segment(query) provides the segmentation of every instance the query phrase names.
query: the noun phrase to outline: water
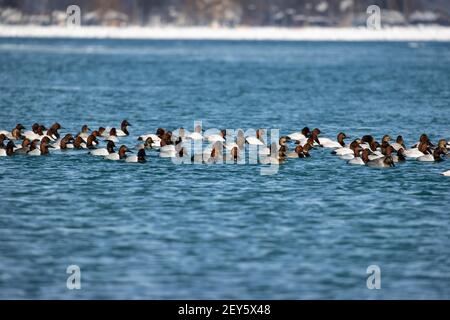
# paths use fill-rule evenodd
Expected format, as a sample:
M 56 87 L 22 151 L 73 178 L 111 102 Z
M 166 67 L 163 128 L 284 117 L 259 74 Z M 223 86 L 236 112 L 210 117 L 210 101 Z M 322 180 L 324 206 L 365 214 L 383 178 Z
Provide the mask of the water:
M 77 153 L 39 158 L 0 158 L 0 298 L 101 298 L 203 298 L 336 299 L 450 298 L 450 226 L 448 200 L 450 193 L 450 180 L 438 174 L 450 168 L 449 162 L 427 164 L 411 161 L 388 170 L 352 167 L 329 154 L 329 150 L 314 150 L 309 160 L 288 160 L 276 175 L 262 176 L 258 165 L 176 165 L 152 152 L 148 164 L 137 165 L 109 162 Z M 157 127 L 193 129 L 193 120 L 202 120 L 205 128 L 280 128 L 283 135 L 306 126 L 321 128 L 325 136 L 334 137 L 341 130 L 353 138 L 370 133 L 380 139 L 383 134 L 402 135 L 410 146 L 423 131 L 433 139 L 450 138 L 450 43 L 423 43 L 417 48 L 406 43 L 321 43 L 130 41 L 1 39 L 0 44 L 0 129 L 9 129 L 19 121 L 29 128 L 36 121 L 49 125 L 58 120 L 69 132 L 77 133 L 83 124 L 117 126 L 125 118 L 132 122 L 131 137 L 122 141 L 132 146 L 137 135 L 154 131 Z M 80 265 L 82 289 L 71 291 L 66 289 L 66 267 L 72 264 Z M 382 290 L 366 289 L 366 268 L 375 263 L 382 270 Z

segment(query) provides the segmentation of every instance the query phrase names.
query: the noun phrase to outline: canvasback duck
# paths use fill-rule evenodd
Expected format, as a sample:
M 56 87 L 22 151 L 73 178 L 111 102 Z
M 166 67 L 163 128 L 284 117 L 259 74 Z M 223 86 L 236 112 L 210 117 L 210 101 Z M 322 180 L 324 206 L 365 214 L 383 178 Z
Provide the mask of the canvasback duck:
M 380 158 L 373 160 L 367 162 L 366 165 L 370 167 L 377 168 L 384 168 L 395 167 L 395 166 L 394 162 L 391 156 L 385 156 L 387 157 Z
M 36 140 L 32 141 L 30 148 L 30 149 L 27 154 L 30 156 L 41 156 L 48 155 L 49 153 L 49 148 L 53 148 L 53 146 L 49 145 L 50 139 L 47 137 L 45 137 L 41 140 L 39 149 L 37 148 L 37 144 L 38 140 Z
M 81 129 L 81 131 L 77 136 L 81 137 L 82 139 L 86 140 L 90 134 L 89 133 L 90 129 L 87 125 L 83 125 Z
M 6 146 L 5 149 L 0 149 L 0 157 L 12 156 L 14 155 L 14 151 L 15 145 L 13 141 L 14 140 L 9 140 L 9 141 Z
M 222 129 L 217 133 L 206 135 L 204 137 L 207 141 L 213 143 L 218 141 L 223 142 L 225 142 L 226 132 L 226 130 Z
M 349 146 L 342 147 L 337 149 L 334 149 L 331 153 L 333 154 L 341 157 L 347 155 L 351 155 L 350 159 L 346 159 L 344 160 L 349 160 L 354 157 L 355 148 L 359 145 L 361 141 L 358 139 L 355 140 L 351 142 Z
M 297 145 L 294 150 L 294 152 L 291 152 L 287 154 L 287 157 L 290 158 L 302 158 L 306 157 L 304 153 L 304 150 L 302 146 L 301 145 Z
M 304 127 L 300 132 L 295 132 L 288 135 L 288 136 L 291 140 L 302 141 L 306 141 L 309 137 L 311 133 L 310 129 L 308 127 Z
M 106 137 L 105 140 L 112 141 L 116 143 L 119 142 L 119 139 L 117 135 L 117 131 L 116 128 L 112 128 L 109 132 L 109 136 Z
M 36 139 L 41 140 L 44 135 L 43 128 L 44 127 L 38 124 L 39 123 L 34 123 L 32 126 L 32 130 L 27 131 L 23 133 L 23 136 L 31 141 L 35 140 Z
M 148 149 L 157 149 L 161 147 L 161 140 L 155 141 L 154 140 L 152 137 L 147 137 L 145 141 L 144 142 L 143 146 Z
M 31 140 L 27 138 L 23 138 L 25 139 L 22 141 L 21 147 L 14 150 L 14 153 L 18 155 L 26 155 L 30 149 Z
M 265 146 L 265 144 L 263 138 L 264 130 L 262 129 L 257 129 L 256 132 L 256 136 L 247 136 L 246 139 L 246 143 L 250 145 L 254 145 Z
M 396 137 L 396 142 L 392 143 L 391 146 L 397 151 L 402 148 L 405 150 L 406 148 L 403 137 L 400 135 Z
M 54 149 L 57 150 L 62 150 L 73 149 L 74 147 L 73 143 L 74 141 L 72 134 L 66 134 L 64 137 L 56 141 L 53 145 Z
M 369 158 L 369 149 L 367 149 L 357 148 L 361 151 L 361 155 L 356 156 L 352 159 L 348 161 L 348 164 L 353 165 L 365 165 L 370 161 Z
M 348 137 L 342 132 L 340 132 L 337 136 L 337 141 L 334 141 L 328 138 L 319 138 L 319 143 L 322 147 L 336 149 L 345 147 L 345 144 L 344 139 Z
M 401 147 L 398 151 L 397 149 L 397 153 L 396 155 L 394 154 L 391 155 L 393 159 L 394 163 L 398 163 L 405 162 L 406 160 L 406 159 L 403 147 L 402 149 Z M 395 151 L 395 148 L 394 149 Z
M 104 157 L 105 159 L 114 161 L 123 160 L 127 157 L 126 153 L 128 152 L 132 152 L 124 145 L 122 145 L 117 153 L 112 153 Z
M 125 161 L 125 162 L 130 163 L 145 163 L 146 161 L 146 156 L 145 149 L 140 149 L 137 154 L 137 155 L 126 156 Z
M 19 123 L 13 128 L 11 132 L 5 131 L 6 130 L 0 131 L 0 134 L 4 134 L 9 140 L 18 140 L 23 138 L 22 131 L 26 128 L 21 124 Z
M 129 135 L 128 128 L 128 126 L 132 126 L 131 125 L 127 120 L 123 120 L 121 124 L 121 128 L 117 130 L 116 129 L 116 134 L 118 137 L 122 137 L 127 136 Z
M 110 154 L 114 153 L 115 143 L 112 141 L 108 141 L 107 144 L 106 148 L 103 148 L 95 149 L 89 152 L 90 155 L 97 156 L 107 156 Z
M 441 156 L 444 155 L 446 155 L 448 153 L 446 148 L 439 147 L 435 149 L 434 150 L 432 154 L 424 154 L 424 155 L 417 158 L 418 161 L 425 162 L 439 162 L 443 160 Z

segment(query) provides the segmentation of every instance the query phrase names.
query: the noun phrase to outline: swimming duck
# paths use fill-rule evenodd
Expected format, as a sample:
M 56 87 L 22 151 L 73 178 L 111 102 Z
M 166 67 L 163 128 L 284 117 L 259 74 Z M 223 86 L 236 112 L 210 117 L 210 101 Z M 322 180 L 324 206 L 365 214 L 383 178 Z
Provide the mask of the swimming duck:
M 26 128 L 21 124 L 19 122 L 11 132 L 5 131 L 0 131 L 0 134 L 4 134 L 9 140 L 18 140 L 23 138 L 22 131 Z
M 115 144 L 113 141 L 108 141 L 107 143 L 107 147 L 105 148 L 94 149 L 88 153 L 94 156 L 107 156 L 110 154 L 114 153 Z
M 439 147 L 435 149 L 434 150 L 432 154 L 426 154 L 417 158 L 418 161 L 425 162 L 438 162 L 444 160 L 440 157 L 443 155 L 446 155 L 447 153 L 447 149 L 445 148 Z
M 404 153 L 407 158 L 418 158 L 427 154 L 432 154 L 431 145 L 432 145 L 427 135 L 423 133 L 420 137 L 419 142 L 416 146 L 410 149 L 405 149 Z
M 41 140 L 41 139 L 44 135 L 44 131 L 43 126 L 39 125 L 38 123 L 34 123 L 32 126 L 32 130 L 27 131 L 23 133 L 23 136 L 31 141 L 36 139 Z
M 345 144 L 344 139 L 348 137 L 342 132 L 340 132 L 337 136 L 337 141 L 334 141 L 328 138 L 319 138 L 319 142 L 322 147 L 336 149 L 340 148 L 345 147 Z
M 288 135 L 288 136 L 291 140 L 302 141 L 306 141 L 309 137 L 311 133 L 310 129 L 308 127 L 304 127 L 300 132 L 295 132 Z
M 137 155 L 126 156 L 125 161 L 125 162 L 130 163 L 145 163 L 146 161 L 146 156 L 145 149 L 140 149 L 137 154 Z
M 53 148 L 53 146 L 49 145 L 50 139 L 47 137 L 43 137 L 45 138 L 42 138 L 39 149 L 37 147 L 37 142 L 38 144 L 39 140 L 34 140 L 31 142 L 30 149 L 27 154 L 30 156 L 39 156 L 48 155 L 49 153 L 49 148 Z
M 357 149 L 360 150 L 361 154 L 359 157 L 359 155 L 348 161 L 348 164 L 353 165 L 365 165 L 370 161 L 369 158 L 369 149 L 365 149 L 359 148 Z
M 401 147 L 398 151 L 397 149 L 397 154 L 395 155 L 393 154 L 391 155 L 393 159 L 394 163 L 405 162 L 406 160 L 406 159 L 403 147 L 402 149 Z M 395 151 L 395 148 L 394 149 Z
M 112 128 L 109 132 L 109 136 L 106 137 L 105 140 L 112 141 L 116 143 L 119 142 L 118 135 L 117 137 L 117 132 L 116 128 Z
M 14 151 L 15 145 L 13 141 L 11 139 L 6 146 L 5 149 L 0 149 L 0 157 L 12 156 L 14 155 Z
M 121 124 L 121 129 L 116 130 L 116 135 L 119 137 L 128 136 L 129 134 L 128 130 L 128 126 L 132 126 L 131 125 L 127 120 L 123 120 Z
M 349 146 L 342 147 L 337 149 L 334 149 L 331 153 L 341 157 L 348 155 L 348 157 L 345 157 L 344 160 L 349 160 L 353 158 L 354 157 L 355 147 L 356 149 L 359 145 L 361 141 L 359 139 L 355 139 Z
M 393 160 L 391 156 L 385 156 L 387 157 L 380 158 L 373 160 L 367 162 L 366 165 L 370 167 L 378 168 L 382 168 L 395 167 L 394 161 Z
M 287 157 L 290 158 L 303 158 L 307 156 L 304 154 L 304 150 L 302 146 L 301 145 L 297 145 L 294 150 L 294 152 L 291 152 L 287 154 Z
M 5 134 L 1 133 L 0 134 L 0 149 L 4 149 L 5 148 L 4 141 L 8 139 L 7 138 Z
M 56 150 L 60 150 L 73 149 L 74 147 L 73 143 L 74 141 L 72 134 L 67 134 L 62 138 L 58 139 L 53 145 L 54 149 Z
M 203 139 L 203 135 L 202 134 L 203 130 L 201 126 L 200 125 L 196 125 L 194 129 L 194 132 L 188 133 L 185 135 L 187 139 L 196 140 L 201 140 Z
M 90 134 L 89 133 L 90 129 L 87 125 L 83 125 L 81 129 L 81 131 L 77 136 L 81 137 L 82 139 L 86 140 Z
M 206 138 L 207 141 L 213 143 L 217 141 L 224 142 L 225 142 L 226 132 L 226 130 L 222 129 L 224 130 L 220 130 L 218 133 L 214 134 L 206 135 L 203 137 Z
M 126 158 L 127 157 L 126 154 L 128 152 L 132 152 L 124 145 L 122 145 L 117 153 L 112 153 L 104 157 L 105 159 L 115 161 L 122 160 Z
M 22 142 L 21 147 L 14 150 L 14 153 L 18 155 L 26 155 L 28 152 L 30 148 L 31 140 L 27 138 L 23 138 L 25 139 Z
M 246 139 L 246 143 L 248 143 L 250 145 L 254 145 L 265 146 L 265 144 L 263 138 L 264 130 L 262 129 L 257 129 L 256 132 L 256 136 L 247 136 Z
M 391 146 L 397 151 L 402 148 L 405 150 L 406 148 L 403 137 L 400 135 L 396 137 L 396 142 L 392 143 Z

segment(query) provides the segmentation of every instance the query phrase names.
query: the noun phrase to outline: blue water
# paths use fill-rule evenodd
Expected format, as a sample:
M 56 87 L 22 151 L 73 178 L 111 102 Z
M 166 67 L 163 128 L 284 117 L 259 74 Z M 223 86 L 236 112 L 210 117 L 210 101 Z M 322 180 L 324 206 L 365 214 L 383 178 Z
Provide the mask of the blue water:
M 323 149 L 317 149 L 309 160 L 289 159 L 276 175 L 262 176 L 259 165 L 176 165 L 152 151 L 147 164 L 139 165 L 111 162 L 78 153 L 58 154 L 37 158 L 26 157 L 0 158 L 0 298 L 77 299 L 95 298 L 172 299 L 176 298 L 361 299 L 450 299 L 450 266 L 450 179 L 438 174 L 450 168 L 450 161 L 430 165 L 411 161 L 388 170 L 349 166 Z M 137 136 L 161 126 L 172 130 L 182 126 L 192 130 L 195 119 L 203 121 L 204 128 L 279 128 L 284 135 L 306 126 L 321 128 L 324 136 L 333 137 L 341 130 L 353 138 L 366 134 L 396 136 L 401 133 L 409 146 L 424 132 L 433 140 L 450 137 L 450 43 L 421 43 L 418 48 L 407 43 L 327 43 L 134 41 L 0 39 L 0 129 L 10 129 L 19 121 L 29 129 L 35 121 L 49 125 L 58 120 L 68 132 L 77 133 L 85 122 L 91 127 L 116 126 L 126 117 L 132 124 L 130 137 L 121 141 L 133 147 Z M 66 267 L 75 264 L 81 268 L 81 290 L 66 289 Z M 375 264 L 381 268 L 381 290 L 368 290 L 366 268 Z

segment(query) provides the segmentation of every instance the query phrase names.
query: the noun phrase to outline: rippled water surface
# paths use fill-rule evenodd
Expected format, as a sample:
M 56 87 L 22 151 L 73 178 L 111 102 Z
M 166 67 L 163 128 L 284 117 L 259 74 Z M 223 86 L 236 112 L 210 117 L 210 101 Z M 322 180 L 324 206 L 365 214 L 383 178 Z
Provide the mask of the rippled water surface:
M 450 168 L 450 161 L 430 165 L 413 161 L 387 170 L 348 166 L 325 149 L 317 149 L 308 160 L 289 159 L 276 175 L 262 176 L 258 165 L 176 165 L 152 152 L 148 163 L 141 165 L 110 162 L 74 152 L 38 158 L 22 157 L 0 158 L 0 298 L 240 298 L 335 299 L 450 298 L 450 209 L 450 179 L 438 174 Z M 402 135 L 410 146 L 423 131 L 433 139 L 450 138 L 450 43 L 440 43 L 322 43 L 131 41 L 1 39 L 0 44 L 0 129 L 10 129 L 19 121 L 28 128 L 36 121 L 49 125 L 58 120 L 68 132 L 77 133 L 82 126 L 117 126 L 126 117 L 132 124 L 130 137 L 122 141 L 132 147 L 138 134 L 154 132 L 157 127 L 193 129 L 194 120 L 202 120 L 205 128 L 279 128 L 283 135 L 307 126 L 321 128 L 324 135 L 333 138 L 341 130 L 353 138 L 369 133 L 380 139 L 383 134 Z M 82 290 L 66 290 L 66 268 L 73 263 L 81 267 Z M 367 290 L 366 268 L 375 263 L 382 271 L 382 290 Z

